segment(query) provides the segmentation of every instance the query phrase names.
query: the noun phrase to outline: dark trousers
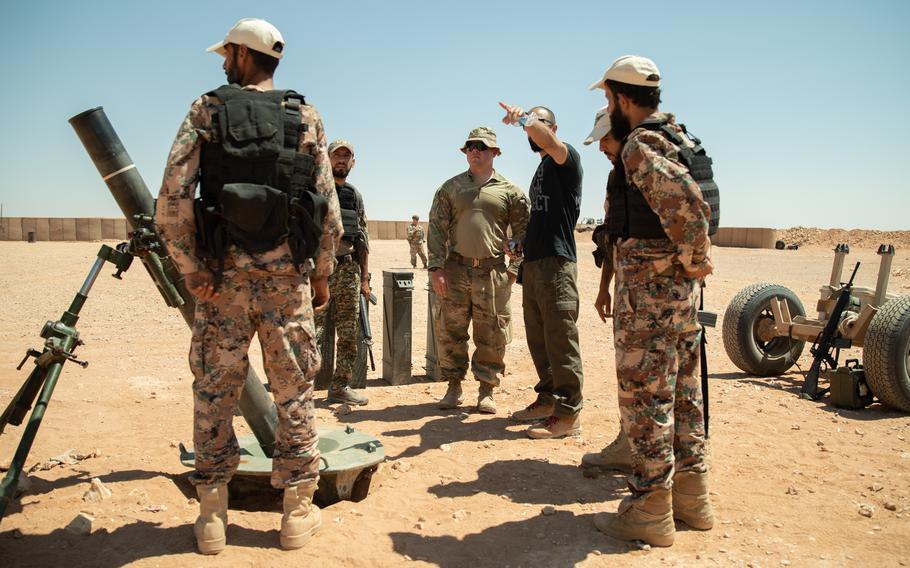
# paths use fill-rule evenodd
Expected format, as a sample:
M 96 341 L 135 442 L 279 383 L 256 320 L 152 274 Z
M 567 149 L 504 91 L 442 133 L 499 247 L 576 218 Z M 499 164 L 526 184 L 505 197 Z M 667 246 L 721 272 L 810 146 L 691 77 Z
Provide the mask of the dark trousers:
M 523 263 L 523 310 L 528 346 L 540 380 L 535 387 L 540 402 L 554 405 L 554 415 L 566 417 L 576 415 L 582 408 L 582 396 L 583 376 L 578 332 L 576 324 L 579 311 L 579 300 L 576 263 L 562 257 L 548 257 Z

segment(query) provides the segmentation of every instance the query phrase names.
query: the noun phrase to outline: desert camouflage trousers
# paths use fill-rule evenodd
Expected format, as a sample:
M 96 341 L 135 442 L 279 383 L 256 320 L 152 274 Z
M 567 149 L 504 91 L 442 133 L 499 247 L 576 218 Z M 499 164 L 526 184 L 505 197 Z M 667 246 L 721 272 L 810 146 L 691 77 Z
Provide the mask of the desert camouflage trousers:
M 446 299 L 437 298 L 434 316 L 437 344 L 437 359 L 441 377 L 445 380 L 463 380 L 468 370 L 468 325 L 472 323 L 475 349 L 471 359 L 471 370 L 477 380 L 497 386 L 505 369 L 504 358 L 506 345 L 511 342 L 511 311 L 510 307 L 511 285 L 505 264 L 498 265 L 491 268 L 475 268 L 464 266 L 450 259 L 446 263 L 444 269 L 448 285 L 448 295 Z
M 705 433 L 701 383 L 698 375 L 700 328 L 697 322 L 697 311 L 701 289 L 698 281 L 660 274 L 643 280 L 637 280 L 621 268 L 617 270 L 614 306 L 614 332 L 619 404 L 622 426 L 630 441 L 632 452 L 632 474 L 629 479 L 630 488 L 637 493 L 671 488 L 672 473 L 684 471 L 705 472 Z
M 271 482 L 274 487 L 283 488 L 304 480 L 317 479 L 319 459 L 313 400 L 313 380 L 320 367 L 320 355 L 314 340 L 313 314 L 309 281 L 304 275 L 276 276 L 264 271 L 240 273 L 225 271 L 218 298 L 197 302 L 189 360 L 194 379 L 194 439 L 196 470 L 190 481 L 197 486 L 229 482 L 239 464 L 239 449 L 232 422 L 249 368 L 248 349 L 254 333 L 258 334 L 263 356 L 263 364 L 277 408 L 278 419 Z
M 335 270 L 329 278 L 330 301 L 335 303 L 334 320 L 337 339 L 337 343 L 333 381 L 336 386 L 341 387 L 350 383 L 358 350 L 358 333 L 360 306 L 361 273 L 359 263 L 353 262 L 339 263 Z M 322 345 L 325 328 L 325 318 L 326 310 L 316 316 L 316 345 Z
M 419 256 L 425 269 L 427 266 L 427 259 L 426 255 L 424 251 L 424 246 L 423 242 L 409 242 L 410 252 L 410 262 L 413 267 L 417 268 L 417 256 Z

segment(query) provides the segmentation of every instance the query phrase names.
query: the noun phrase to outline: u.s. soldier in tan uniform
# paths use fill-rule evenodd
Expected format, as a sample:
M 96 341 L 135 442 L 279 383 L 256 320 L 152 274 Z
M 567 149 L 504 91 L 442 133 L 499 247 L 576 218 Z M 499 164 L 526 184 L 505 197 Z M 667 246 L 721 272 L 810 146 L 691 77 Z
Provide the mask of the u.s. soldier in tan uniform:
M 189 361 L 193 375 L 195 473 L 191 476 L 200 500 L 200 515 L 195 524 L 196 542 L 201 553 L 215 554 L 224 549 L 228 498 L 226 486 L 239 466 L 240 452 L 231 422 L 250 366 L 246 353 L 254 333 L 258 334 L 264 356 L 264 365 L 278 414 L 271 484 L 284 490 L 280 543 L 286 549 L 301 548 L 321 524 L 320 511 L 311 503 L 320 473 L 313 401 L 313 381 L 321 360 L 314 340 L 313 311 L 328 301 L 327 279 L 334 267 L 334 254 L 341 232 L 339 209 L 330 167 L 322 121 L 316 109 L 293 92 L 274 91 L 272 76 L 285 47 L 279 30 L 264 20 L 246 19 L 237 23 L 222 41 L 208 49 L 225 57 L 223 66 L 230 84 L 202 96 L 192 104 L 170 151 L 157 203 L 156 222 L 161 236 L 197 301 Z M 298 215 L 283 223 L 246 223 L 254 219 L 288 218 L 287 195 L 302 203 L 323 200 L 327 205 L 319 243 L 287 235 Z M 201 251 L 203 239 L 196 236 L 204 214 L 193 207 L 198 182 L 204 207 L 218 212 L 217 232 L 222 230 L 229 246 Z M 300 255 L 316 250 L 314 261 Z
M 468 371 L 468 327 L 472 321 L 475 350 L 471 360 L 471 371 L 480 383 L 477 408 L 482 413 L 496 413 L 496 408 L 492 393 L 505 369 L 504 360 L 505 348 L 511 339 L 511 286 L 516 278 L 520 261 L 505 253 L 509 248 L 507 233 L 511 229 L 513 241 L 523 241 L 529 217 L 529 202 L 523 191 L 493 169 L 493 160 L 500 152 L 495 133 L 490 128 L 480 127 L 471 131 L 461 150 L 467 156 L 468 170 L 446 181 L 436 192 L 430 212 L 428 246 L 432 286 L 438 299 L 435 317 L 438 361 L 441 376 L 448 381 L 448 390 L 438 406 L 445 409 L 456 407 L 463 402 L 461 382 Z
M 407 226 L 407 240 L 409 244 L 410 252 L 410 261 L 413 268 L 417 268 L 417 257 L 419 256 L 423 264 L 423 268 L 427 269 L 427 258 L 424 249 L 425 236 L 423 227 L 419 222 L 419 215 L 413 215 L 411 224 Z

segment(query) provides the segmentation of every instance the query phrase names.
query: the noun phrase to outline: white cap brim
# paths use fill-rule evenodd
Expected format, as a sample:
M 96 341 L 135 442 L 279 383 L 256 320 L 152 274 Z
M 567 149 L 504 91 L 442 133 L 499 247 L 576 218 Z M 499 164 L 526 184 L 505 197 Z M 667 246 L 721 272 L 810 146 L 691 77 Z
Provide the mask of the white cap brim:
M 226 56 L 226 52 L 223 45 L 225 45 L 224 41 L 221 41 L 211 46 L 204 51 L 209 52 L 214 52 L 222 56 Z

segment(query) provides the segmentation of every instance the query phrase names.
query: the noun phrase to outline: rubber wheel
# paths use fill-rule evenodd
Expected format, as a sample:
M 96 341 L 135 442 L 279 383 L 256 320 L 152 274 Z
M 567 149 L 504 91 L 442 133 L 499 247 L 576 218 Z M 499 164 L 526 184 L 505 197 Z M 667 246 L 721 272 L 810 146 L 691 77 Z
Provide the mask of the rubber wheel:
M 723 318 L 722 331 L 725 350 L 729 358 L 740 369 L 755 376 L 773 376 L 783 374 L 793 366 L 803 351 L 806 342 L 786 337 L 776 337 L 768 341 L 762 341 L 757 334 L 764 320 L 774 320 L 771 308 L 771 299 L 776 297 L 786 300 L 792 317 L 805 316 L 805 310 L 799 298 L 788 288 L 770 283 L 758 283 L 745 288 L 736 295 L 728 306 Z
M 786 243 L 782 240 L 777 240 L 775 243 L 775 249 L 780 250 L 784 250 L 786 246 Z
M 863 365 L 867 382 L 873 393 L 884 404 L 892 408 L 910 413 L 910 378 L 907 371 L 910 366 L 910 296 L 901 296 L 886 303 L 881 307 L 871 321 L 864 340 L 863 357 Z

